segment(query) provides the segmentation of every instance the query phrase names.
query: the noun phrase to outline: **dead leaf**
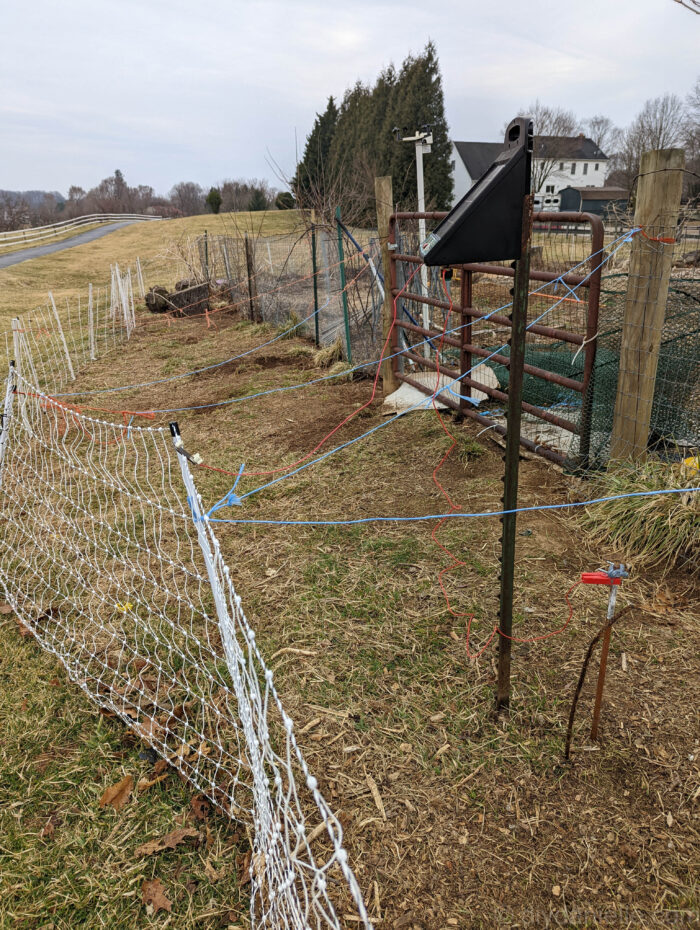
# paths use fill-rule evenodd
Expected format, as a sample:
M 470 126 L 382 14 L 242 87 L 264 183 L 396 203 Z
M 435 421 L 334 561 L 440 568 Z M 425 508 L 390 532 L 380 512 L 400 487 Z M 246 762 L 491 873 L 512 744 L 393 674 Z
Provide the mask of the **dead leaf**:
M 171 771 L 167 771 L 164 773 L 151 778 L 143 778 L 138 781 L 137 785 L 137 789 L 139 792 L 143 792 L 166 779 L 169 775 Z
M 169 769 L 169 764 L 167 760 L 163 759 L 158 759 L 155 763 L 153 767 L 153 775 L 159 775 L 163 773 Z
M 218 881 L 221 877 L 221 873 L 216 870 L 212 865 L 210 859 L 207 859 L 204 870 L 206 875 L 210 882 L 214 882 Z
M 236 865 L 238 872 L 238 881 L 240 885 L 245 885 L 251 882 L 250 868 L 252 857 L 252 853 L 249 849 L 245 855 L 237 857 L 236 861 Z
M 112 806 L 116 811 L 120 811 L 129 799 L 133 789 L 134 781 L 132 775 L 127 775 L 117 784 L 107 788 L 100 799 L 99 806 L 104 807 L 108 805 Z
M 190 802 L 191 810 L 195 820 L 202 821 L 206 821 L 211 810 L 211 804 L 205 796 L 200 794 L 192 797 Z
M 13 608 L 9 604 L 2 602 L 4 603 L 0 603 L 0 614 L 6 615 L 12 613 L 13 613 Z
M 151 881 L 144 881 L 142 884 L 142 899 L 144 905 L 152 907 L 152 913 L 156 913 L 161 909 L 171 913 L 172 905 L 170 900 L 165 896 L 162 884 L 158 878 Z
M 22 623 L 19 619 L 15 618 L 19 634 L 23 638 L 27 638 L 32 636 L 30 629 Z
M 555 885 L 551 888 L 553 896 L 558 897 L 561 895 L 561 888 L 559 885 Z
M 54 834 L 56 826 L 60 826 L 62 823 L 62 819 L 55 813 L 50 815 L 50 816 L 43 828 L 40 835 L 45 838 L 52 839 Z
M 378 810 L 381 814 L 384 821 L 388 820 L 382 799 L 375 781 L 370 774 L 366 774 L 366 782 L 369 788 L 376 806 Z
M 150 855 L 161 852 L 167 849 L 173 849 L 186 839 L 191 838 L 201 839 L 199 831 L 193 828 L 185 827 L 181 827 L 174 830 L 162 837 L 155 840 L 149 841 L 139 846 L 135 851 L 135 856 L 141 856 Z

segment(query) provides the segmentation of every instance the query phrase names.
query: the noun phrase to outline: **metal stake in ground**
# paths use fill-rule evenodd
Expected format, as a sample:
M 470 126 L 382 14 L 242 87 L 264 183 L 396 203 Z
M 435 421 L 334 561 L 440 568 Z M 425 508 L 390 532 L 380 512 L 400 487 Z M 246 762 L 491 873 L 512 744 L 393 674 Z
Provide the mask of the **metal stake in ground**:
M 614 616 L 618 586 L 621 579 L 630 576 L 622 563 L 618 567 L 611 564 L 607 572 L 599 572 L 588 575 L 582 575 L 582 583 L 605 583 L 610 585 L 610 590 L 607 613 L 607 625 L 605 629 L 601 654 L 591 732 L 591 740 L 596 741 L 598 737 L 598 729 L 607 665 L 611 633 L 611 622 Z M 595 578 L 605 573 L 608 580 L 604 582 L 583 580 L 587 578 Z
M 530 256 L 530 245 L 533 199 L 529 193 L 524 199 L 521 256 L 514 264 L 515 271 L 509 365 L 506 449 L 504 459 L 504 486 L 503 511 L 514 511 L 517 507 L 522 390 L 528 303 Z M 498 711 L 508 708 L 510 700 L 510 677 L 514 576 L 517 514 L 510 512 L 502 517 L 501 579 L 499 621 L 499 652 L 498 663 L 497 706 Z

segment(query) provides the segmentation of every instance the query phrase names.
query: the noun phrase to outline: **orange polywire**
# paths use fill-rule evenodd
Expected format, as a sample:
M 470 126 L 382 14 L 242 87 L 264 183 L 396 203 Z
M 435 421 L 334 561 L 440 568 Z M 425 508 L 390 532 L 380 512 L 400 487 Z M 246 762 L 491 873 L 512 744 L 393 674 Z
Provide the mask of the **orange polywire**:
M 200 467 L 235 477 L 256 476 L 265 476 L 287 471 L 297 466 L 308 459 L 316 452 L 344 425 L 358 415 L 371 404 L 375 396 L 384 356 L 390 344 L 392 334 L 397 318 L 397 301 L 416 273 L 421 269 L 417 265 L 399 293 L 393 300 L 393 317 L 378 360 L 370 399 L 353 411 L 320 440 L 314 448 L 301 458 L 289 465 L 266 471 L 253 471 L 233 472 L 199 462 Z M 364 271 L 367 266 L 363 267 L 356 277 Z

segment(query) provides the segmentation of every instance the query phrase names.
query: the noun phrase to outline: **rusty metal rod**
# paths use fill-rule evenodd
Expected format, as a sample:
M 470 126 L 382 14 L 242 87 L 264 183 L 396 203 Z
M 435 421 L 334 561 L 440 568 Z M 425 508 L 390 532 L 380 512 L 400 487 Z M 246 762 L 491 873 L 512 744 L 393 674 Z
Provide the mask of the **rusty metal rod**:
M 564 465 L 566 461 L 566 456 L 556 452 L 543 444 L 539 444 L 521 435 L 520 442 L 525 449 L 559 465 Z M 506 436 L 507 432 L 506 427 L 495 423 L 490 419 L 469 408 L 463 413 L 483 425 L 491 428 L 495 432 L 502 436 Z M 417 380 L 398 371 L 395 376 L 399 381 L 407 383 L 428 396 L 432 395 L 433 391 Z M 441 394 L 439 400 L 452 410 L 460 412 L 459 402 Z
M 614 612 L 617 594 L 617 585 L 611 585 L 606 620 L 607 618 L 608 625 L 605 631 L 603 640 L 597 684 L 595 701 L 591 731 L 591 740 L 596 741 L 598 737 L 599 720 L 604 688 L 611 633 L 611 622 L 614 616 Z
M 511 327 L 511 322 L 509 318 L 489 311 L 482 311 L 471 307 L 449 303 L 438 299 L 410 293 L 403 293 L 398 289 L 392 289 L 392 294 L 395 298 L 401 293 L 402 299 L 411 300 L 460 314 L 465 314 L 475 318 L 481 318 L 488 317 L 488 321 L 503 326 Z M 566 330 L 554 328 L 539 324 L 531 324 L 528 328 L 528 334 L 542 335 L 559 341 L 563 341 L 579 346 L 584 344 L 584 337 Z M 404 322 L 397 319 L 397 325 L 404 326 Z M 410 328 L 407 324 L 405 328 Z
M 523 401 L 522 409 L 526 412 L 536 416 L 574 434 L 578 434 L 579 430 L 578 426 L 569 420 L 550 413 L 544 409 Z M 508 394 L 497 389 L 473 380 L 467 377 L 461 377 L 459 372 L 446 366 L 440 365 L 439 371 L 449 377 L 456 379 L 461 378 L 461 382 L 482 391 L 497 400 L 507 403 L 508 399 Z M 437 364 L 433 361 L 406 350 L 400 354 L 413 361 L 434 371 L 438 370 Z M 459 384 L 456 386 L 460 395 Z
M 546 283 L 560 280 L 567 284 L 588 286 L 589 280 L 588 276 L 569 274 L 562 275 L 552 272 L 533 270 L 529 272 L 529 280 L 541 281 Z M 456 269 L 497 276 L 514 277 L 514 270 L 505 266 L 474 263 L 467 263 L 460 265 L 449 266 Z M 423 264 L 422 260 L 419 256 L 403 253 L 392 253 L 392 259 L 398 262 L 405 262 L 411 264 Z M 582 306 L 585 306 L 585 302 L 581 301 Z
M 583 388 L 583 383 L 574 379 L 570 379 L 555 372 L 551 372 L 526 363 L 523 370 L 527 373 L 571 390 L 581 392 Z M 510 361 L 509 357 L 498 354 L 494 354 L 487 349 L 466 343 L 462 343 L 452 337 L 444 336 L 444 343 L 453 347 L 463 349 L 480 357 L 488 359 L 509 368 Z M 397 325 L 406 330 L 417 333 L 426 337 L 438 338 L 442 335 L 439 331 L 429 330 L 407 322 L 397 321 Z

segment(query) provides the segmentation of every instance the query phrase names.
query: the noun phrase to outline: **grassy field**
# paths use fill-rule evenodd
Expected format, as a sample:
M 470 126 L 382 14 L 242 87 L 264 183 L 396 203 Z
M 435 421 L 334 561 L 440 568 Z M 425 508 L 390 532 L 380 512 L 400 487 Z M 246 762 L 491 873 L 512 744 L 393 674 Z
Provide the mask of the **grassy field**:
M 140 256 L 147 282 L 158 283 L 158 271 L 169 267 L 168 262 L 160 257 L 181 239 L 199 236 L 206 230 L 211 234 L 241 236 L 245 234 L 270 236 L 295 232 L 304 224 L 298 210 L 195 216 L 151 223 L 137 223 L 114 232 L 92 243 L 88 243 L 41 258 L 31 260 L 31 267 L 23 263 L 0 271 L 0 319 L 6 319 L 45 303 L 48 289 L 63 298 L 85 297 L 89 283 L 99 286 L 108 285 L 110 264 L 116 263 L 125 268 Z
M 568 709 L 587 645 L 604 620 L 605 591 L 580 587 L 573 596 L 574 618 L 562 635 L 514 646 L 513 710 L 504 719 L 494 717 L 495 644 L 476 660 L 466 656 L 466 617 L 473 612 L 472 649 L 485 643 L 497 619 L 499 522 L 488 519 L 451 522 L 437 536 L 466 564 L 444 578 L 458 616 L 448 613 L 437 575 L 449 562 L 424 524 L 348 527 L 219 527 L 222 548 L 264 655 L 292 648 L 273 664 L 278 685 L 322 790 L 345 827 L 349 855 L 378 927 L 429 930 L 506 927 L 649 928 L 697 925 L 700 851 L 696 814 L 700 750 L 695 694 L 700 683 L 699 589 L 680 573 L 659 584 L 653 574 L 633 579 L 622 589 L 622 603 L 634 606 L 613 634 L 600 743 L 587 742 L 596 668 L 584 688 L 569 765 L 562 758 Z M 51 656 L 42 652 L 6 614 L 0 648 L 2 746 L 0 750 L 2 805 L 0 927 L 246 927 L 248 922 L 242 879 L 246 832 L 212 813 L 206 823 L 192 821 L 189 790 L 173 776 L 134 798 L 119 812 L 98 807 L 104 788 L 151 769 L 130 734 L 92 707 Z M 442 512 L 445 504 L 430 476 L 449 444 L 432 411 L 405 417 L 311 470 L 250 500 L 246 516 L 282 520 Z M 176 414 L 186 445 L 213 466 L 275 468 L 301 456 L 371 394 L 365 381 L 333 382 L 226 406 Z M 83 373 L 78 386 L 87 389 L 166 377 L 236 355 L 273 337 L 275 332 L 222 313 L 209 329 L 201 319 L 166 322 L 141 311 L 132 342 Z M 634 563 L 634 553 L 592 548 L 577 522 L 540 511 L 519 520 L 515 634 L 530 639 L 561 627 L 568 613 L 564 594 L 582 572 L 616 557 Z M 312 345 L 286 338 L 223 369 L 117 395 L 125 408 L 151 410 L 214 403 L 320 376 Z M 463 511 L 498 509 L 501 498 L 502 449 L 468 422 L 454 428 L 459 443 L 439 478 Z M 521 500 L 524 505 L 565 501 L 588 490 L 539 459 L 522 461 Z M 152 859 L 136 855 L 138 845 L 186 823 L 202 834 Z M 94 244 L 71 273 L 82 281 L 128 251 L 104 253 L 127 230 Z M 333 436 L 336 445 L 384 421 L 376 400 Z M 162 881 L 173 910 L 150 915 L 142 900 L 142 883 L 155 878 Z M 197 469 L 194 477 L 205 503 L 221 498 L 232 479 Z M 70 289 L 76 281 L 57 270 L 53 277 Z M 368 785 L 368 774 L 378 786 L 381 809 Z M 32 267 L 24 265 L 25 287 L 32 288 Z

